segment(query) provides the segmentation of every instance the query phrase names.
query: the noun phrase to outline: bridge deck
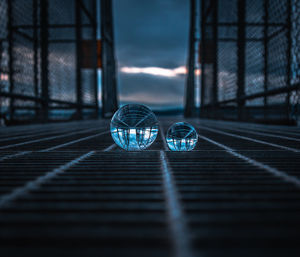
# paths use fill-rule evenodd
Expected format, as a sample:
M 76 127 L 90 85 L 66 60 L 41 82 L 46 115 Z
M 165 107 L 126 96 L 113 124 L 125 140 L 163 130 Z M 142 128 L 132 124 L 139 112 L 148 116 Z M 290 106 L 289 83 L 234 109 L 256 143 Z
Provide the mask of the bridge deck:
M 175 153 L 167 150 L 161 133 L 150 149 L 142 152 L 125 152 L 114 145 L 109 132 L 109 121 L 89 121 L 15 127 L 0 129 L 0 241 L 1 256 L 128 256 L 176 256 L 180 257 L 197 256 L 273 256 L 299 256 L 300 244 L 300 129 L 295 127 L 271 126 L 194 119 L 190 121 L 199 132 L 199 141 L 195 150 L 188 153 Z M 176 118 L 160 118 L 161 126 L 165 131 Z

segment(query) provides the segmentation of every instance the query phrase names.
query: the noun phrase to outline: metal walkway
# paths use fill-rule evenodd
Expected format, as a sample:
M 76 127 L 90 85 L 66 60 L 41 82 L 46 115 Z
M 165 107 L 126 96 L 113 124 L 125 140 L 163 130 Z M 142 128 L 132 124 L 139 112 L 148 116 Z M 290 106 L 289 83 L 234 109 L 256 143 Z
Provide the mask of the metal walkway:
M 295 127 L 271 126 L 204 120 L 189 120 L 197 129 L 200 137 L 195 151 L 188 153 L 178 153 L 167 151 L 161 134 L 150 149 L 142 152 L 125 152 L 114 145 L 109 132 L 109 121 L 92 121 L 0 128 L 0 256 L 9 256 L 123 256 L 155 257 L 232 256 L 273 256 L 299 256 L 300 244 L 300 129 Z M 160 118 L 164 132 L 176 118 Z

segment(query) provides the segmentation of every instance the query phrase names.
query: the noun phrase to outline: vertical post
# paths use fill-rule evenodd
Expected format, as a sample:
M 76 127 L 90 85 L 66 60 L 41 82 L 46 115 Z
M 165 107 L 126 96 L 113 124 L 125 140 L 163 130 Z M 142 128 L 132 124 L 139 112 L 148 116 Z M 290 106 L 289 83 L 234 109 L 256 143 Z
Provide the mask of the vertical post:
M 33 44 L 34 54 L 33 58 L 34 64 L 33 63 L 34 79 L 34 87 L 35 97 L 39 97 L 38 84 L 38 31 L 37 27 L 38 25 L 37 21 L 38 9 L 38 0 L 33 0 L 32 5 L 33 3 L 32 21 L 33 19 Z M 39 115 L 39 104 L 36 100 L 35 105 L 35 113 L 37 119 Z
M 201 100 L 200 111 L 200 115 L 203 116 L 202 113 L 204 112 L 205 100 L 205 28 L 206 30 L 205 21 L 206 20 L 205 13 L 205 0 L 201 0 L 201 25 L 200 23 L 201 31 L 201 38 L 200 51 L 201 69 Z
M 269 0 L 264 0 L 264 42 L 264 117 L 265 121 L 267 119 L 268 105 L 268 99 L 267 95 L 268 87 L 268 40 L 268 31 L 269 23 L 268 25 L 269 19 L 269 9 L 268 11 L 269 5 Z
M 40 2 L 40 20 L 41 26 L 40 33 L 40 37 L 41 43 L 40 41 L 41 49 L 41 77 L 42 97 L 43 101 L 42 102 L 42 117 L 44 122 L 47 122 L 49 117 L 49 90 L 48 69 L 48 55 L 49 51 L 48 24 L 48 0 L 43 0 L 41 1 Z
M 0 68 L 2 68 L 1 66 L 2 60 L 1 62 L 2 58 L 3 46 L 2 47 L 3 40 L 4 39 L 0 38 Z M 2 106 L 2 102 L 3 98 L 1 97 L 1 93 L 2 89 L 1 91 L 2 88 L 0 84 L 0 118 L 2 119 L 2 111 L 3 113 Z M 0 126 L 2 121 L 2 120 L 0 120 Z
M 218 1 L 220 0 L 213 0 L 213 44 L 214 54 L 213 59 L 214 57 L 213 64 L 213 72 L 212 99 L 212 112 L 213 118 L 217 118 L 218 104 Z
M 244 119 L 244 112 L 245 101 L 243 98 L 245 95 L 245 39 L 246 41 L 245 35 L 246 31 L 245 30 L 245 20 L 246 14 L 245 1 L 243 0 L 239 0 L 237 1 L 238 7 L 238 40 L 237 44 L 238 48 L 238 82 L 237 80 L 238 85 L 237 94 L 238 113 L 238 117 L 239 121 Z
M 101 53 L 102 67 L 102 116 L 105 118 L 111 117 L 118 108 L 117 91 L 116 72 L 114 50 L 113 20 L 112 9 L 112 0 L 101 0 L 101 31 L 102 49 Z
M 289 88 L 291 85 L 291 61 L 292 55 L 291 57 L 292 41 L 292 5 L 291 1 L 293 0 L 287 0 L 287 18 L 286 22 L 287 28 L 287 36 L 286 34 L 287 40 L 287 54 L 286 52 L 287 58 L 287 67 L 286 82 L 286 86 Z M 291 120 L 291 113 L 290 98 L 291 92 L 289 91 L 287 92 L 286 101 L 286 117 L 288 122 L 292 121 Z
M 76 90 L 77 110 L 77 116 L 76 114 L 77 119 L 81 119 L 83 118 L 82 113 L 82 105 L 83 101 L 82 96 L 82 76 L 81 72 L 82 60 L 82 34 L 81 13 L 81 8 L 80 1 L 75 1 L 75 7 L 76 27 Z
M 98 1 L 94 0 L 92 8 L 93 8 L 92 12 L 92 16 L 93 16 L 95 22 L 93 24 L 93 46 L 94 50 L 93 67 L 93 80 L 94 88 L 95 114 L 95 118 L 98 118 L 98 56 L 97 37 L 97 2 Z
M 189 41 L 189 45 L 188 66 L 188 72 L 186 85 L 185 100 L 185 117 L 191 117 L 193 114 L 195 107 L 195 38 L 196 28 L 195 24 L 196 20 L 196 0 L 190 0 L 190 24 Z
M 13 23 L 12 6 L 14 2 L 13 0 L 7 0 L 7 20 L 8 40 L 8 49 L 9 61 L 8 65 L 9 73 L 9 92 L 12 93 L 14 92 L 14 66 L 13 47 Z M 9 119 L 12 120 L 14 119 L 14 101 L 15 101 L 14 97 L 10 97 L 9 112 Z

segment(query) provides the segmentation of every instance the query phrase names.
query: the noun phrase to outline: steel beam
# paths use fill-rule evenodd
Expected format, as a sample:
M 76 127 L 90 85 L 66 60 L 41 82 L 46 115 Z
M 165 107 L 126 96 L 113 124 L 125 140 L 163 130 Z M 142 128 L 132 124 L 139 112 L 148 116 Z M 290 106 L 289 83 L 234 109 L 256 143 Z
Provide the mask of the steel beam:
M 268 37 L 268 33 L 269 23 L 268 25 L 269 19 L 269 9 L 268 11 L 269 5 L 269 0 L 264 0 L 264 42 L 263 40 L 264 46 L 264 94 L 265 92 L 264 99 L 264 119 L 267 119 L 268 105 L 268 99 L 267 95 L 268 87 L 268 44 L 269 42 Z
M 33 62 L 34 68 L 33 66 L 34 77 L 33 79 L 34 83 L 34 87 L 35 97 L 39 97 L 38 78 L 38 31 L 37 27 L 38 19 L 38 0 L 33 0 L 32 4 L 33 6 L 32 18 L 33 22 L 33 39 L 34 37 L 33 47 L 34 53 L 33 58 L 34 64 Z M 35 102 L 35 108 L 36 106 L 35 113 L 36 118 L 40 117 L 39 116 L 39 103 L 37 102 Z
M 190 22 L 189 43 L 188 65 L 188 71 L 186 84 L 185 101 L 185 108 L 184 113 L 185 117 L 189 117 L 193 116 L 194 111 L 195 107 L 195 44 L 196 22 L 196 0 L 190 0 Z
M 212 112 L 213 118 L 217 118 L 218 98 L 218 4 L 219 0 L 213 0 L 213 44 L 214 54 L 213 59 L 214 57 L 213 63 L 213 67 L 212 96 L 212 100 L 213 108 Z
M 237 97 L 238 111 L 238 119 L 240 120 L 244 120 L 244 111 L 245 101 L 243 98 L 245 94 L 245 71 L 246 73 L 245 66 L 245 47 L 246 30 L 245 26 L 246 12 L 246 5 L 245 1 L 241 0 L 239 0 L 238 2 L 237 0 L 238 10 L 238 40 L 237 44 L 238 50 L 238 73 L 237 75 L 238 79 L 237 81 L 238 85 L 237 94 L 236 99 Z
M 76 27 L 76 100 L 78 105 L 77 106 L 77 112 L 76 117 L 77 119 L 81 119 L 83 118 L 82 109 L 82 105 L 83 101 L 82 96 L 82 75 L 81 71 L 82 61 L 82 36 L 81 19 L 82 21 L 81 12 L 81 8 L 80 1 L 75 1 L 75 7 Z
M 90 22 L 92 25 L 96 25 L 96 16 L 94 14 L 96 6 L 95 4 L 97 2 L 94 0 L 92 4 L 93 4 L 93 9 L 91 13 L 86 7 L 84 1 L 80 0 L 76 0 L 79 2 L 80 6 L 80 8 L 85 14 L 88 18 Z
M 256 22 L 258 23 L 250 22 L 245 22 L 245 26 L 250 27 L 263 27 L 265 26 L 264 23 L 262 23 Z M 238 26 L 238 23 L 234 22 L 220 22 L 219 21 L 218 26 L 227 27 L 234 26 Z M 269 23 L 268 25 L 271 27 L 284 27 L 287 25 L 284 23 Z M 213 23 L 211 22 L 207 22 L 207 25 L 213 25 Z
M 286 34 L 287 40 L 287 47 L 286 54 L 287 62 L 286 81 L 286 87 L 289 88 L 291 87 L 291 75 L 292 55 L 291 53 L 292 49 L 292 4 L 291 0 L 286 0 L 287 8 L 287 21 L 286 19 L 287 26 L 286 24 L 287 30 Z M 291 93 L 290 95 L 291 90 L 287 92 L 286 101 L 286 117 L 287 121 L 292 119 L 291 114 L 291 108 L 290 99 Z
M 267 96 L 271 96 L 284 93 L 295 91 L 300 89 L 300 84 L 295 84 L 288 87 L 282 87 L 278 88 L 270 89 L 266 92 L 261 92 L 241 97 L 240 99 L 244 101 Z M 239 100 L 236 98 L 231 98 L 233 99 L 223 100 L 225 101 L 220 101 L 219 104 L 220 105 L 237 102 Z M 211 106 L 209 105 L 205 105 L 205 107 L 207 106 Z
M 14 65 L 13 46 L 13 31 L 12 29 L 13 23 L 12 6 L 14 1 L 12 0 L 7 0 L 7 20 L 8 40 L 8 52 L 9 60 L 8 64 L 9 78 L 9 93 L 13 94 L 14 90 Z M 14 97 L 10 97 L 9 108 L 9 119 L 13 121 L 14 115 L 14 104 L 15 100 Z
M 76 28 L 76 24 L 66 24 L 60 23 L 62 24 L 48 24 L 48 28 L 50 29 L 61 28 Z M 20 24 L 22 25 L 14 25 L 12 28 L 15 30 L 21 29 L 24 30 L 32 30 L 35 26 L 38 30 L 38 28 L 41 28 L 41 26 L 37 24 L 37 25 L 27 25 Z M 82 23 L 82 27 L 91 28 L 93 27 L 93 24 L 87 23 L 83 24 Z
M 26 101 L 30 101 L 42 103 L 44 102 L 44 99 L 41 97 L 30 96 L 16 93 L 12 93 L 0 91 L 0 97 L 4 97 L 18 99 Z M 71 102 L 55 99 L 50 99 L 49 97 L 48 102 L 48 103 L 52 103 L 64 105 L 69 106 L 76 108 L 78 107 L 78 104 L 73 102 Z M 94 105 L 84 104 L 80 107 L 85 108 L 95 108 L 95 106 Z M 49 105 L 48 108 L 50 108 Z
M 205 0 L 201 0 L 201 25 L 200 23 L 201 31 L 201 41 L 200 48 L 201 68 L 201 95 L 200 112 L 200 116 L 203 116 L 202 113 L 204 110 L 203 108 L 205 104 L 205 64 L 204 60 L 205 54 L 205 40 L 206 42 L 205 33 L 206 26 L 205 23 L 206 19 L 205 18 Z
M 114 52 L 114 44 L 113 23 L 112 4 L 112 0 L 101 0 L 101 16 L 100 14 L 101 22 L 101 37 L 102 49 L 101 53 L 102 67 L 102 115 L 105 119 L 111 117 L 118 108 L 117 92 L 116 69 L 115 59 Z
M 49 44 L 48 39 L 49 41 L 48 24 L 48 0 L 42 0 L 44 1 L 40 1 L 40 21 L 41 25 L 40 34 L 41 58 L 41 79 L 42 97 L 43 101 L 42 102 L 42 120 L 47 123 L 49 116 L 49 112 L 48 108 L 49 104 L 49 87 L 48 68 L 49 60 L 48 62 L 49 48 Z
M 93 69 L 93 79 L 94 95 L 95 113 L 95 118 L 98 118 L 99 107 L 98 104 L 98 63 L 97 41 L 97 22 L 94 22 L 93 25 L 93 49 L 94 47 L 93 53 L 94 51 L 93 64 L 94 68 Z M 94 21 L 97 21 L 97 1 L 93 1 L 93 6 L 92 15 L 94 19 Z

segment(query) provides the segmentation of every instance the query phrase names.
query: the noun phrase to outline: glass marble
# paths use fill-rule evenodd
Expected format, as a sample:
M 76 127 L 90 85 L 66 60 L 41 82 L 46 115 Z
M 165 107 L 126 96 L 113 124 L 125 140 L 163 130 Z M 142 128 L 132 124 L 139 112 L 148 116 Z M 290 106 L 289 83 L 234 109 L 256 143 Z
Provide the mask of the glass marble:
M 147 107 L 143 105 L 135 104 L 128 104 L 121 107 L 114 115 L 111 121 L 110 128 L 112 137 L 116 144 L 122 148 L 128 151 L 136 151 L 143 150 L 149 147 L 155 140 L 157 136 L 158 132 L 158 122 L 156 117 L 154 113 Z
M 184 122 L 177 122 L 179 123 L 175 123 L 168 129 L 166 138 L 167 144 L 170 150 L 173 151 L 190 151 L 194 149 L 198 140 L 198 136 L 196 131 L 193 126 L 188 123 Z

